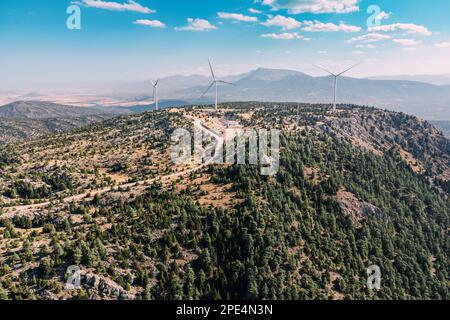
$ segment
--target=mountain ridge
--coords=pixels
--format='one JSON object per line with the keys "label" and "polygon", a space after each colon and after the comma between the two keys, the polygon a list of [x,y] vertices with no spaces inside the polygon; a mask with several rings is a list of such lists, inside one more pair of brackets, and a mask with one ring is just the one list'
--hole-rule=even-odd
{"label": "mountain ridge", "polygon": [[67,131],[86,126],[93,123],[102,121],[111,117],[131,111],[125,109],[105,108],[96,108],[78,107],[67,105],[63,105],[45,101],[31,101],[18,101],[10,103],[0,107],[0,144],[35,138],[52,133]]}
{"label": "mountain ridge", "polygon": [[[450,86],[439,86],[427,83],[403,80],[376,80],[347,77],[339,77],[338,88],[338,102],[373,106],[406,113],[413,114],[427,120],[450,120]],[[234,76],[234,86],[219,86],[219,100],[224,102],[239,101],[293,102],[308,103],[326,103],[332,101],[333,87],[333,78],[327,75],[316,77],[297,71],[278,69],[260,68],[239,76]],[[212,93],[200,100],[201,95],[208,86],[199,84],[189,88],[172,92],[171,96],[197,103],[208,103],[212,101]],[[161,79],[161,86],[164,86],[164,79]]]}
{"label": "mountain ridge", "polygon": [[420,74],[416,75],[402,75],[380,76],[376,76],[368,77],[368,79],[377,80],[402,80],[422,82],[437,85],[450,85],[450,74],[439,74],[435,75],[431,74],[430,75],[424,74],[420,75]]}
{"label": "mountain ridge", "polygon": [[[0,297],[12,299],[210,299],[359,299],[448,299],[447,229],[450,212],[448,205],[449,183],[438,178],[449,178],[449,142],[427,123],[412,116],[379,109],[348,105],[331,112],[330,106],[309,104],[245,102],[220,104],[221,112],[214,112],[210,106],[181,108],[121,116],[80,129],[22,142],[0,146],[0,249]],[[174,164],[170,154],[175,142],[170,138],[175,129],[189,129],[199,120],[210,129],[225,130],[228,120],[234,120],[244,128],[271,128],[280,130],[280,156],[278,173],[272,177],[262,176],[257,164]],[[367,290],[367,267],[375,264],[390,275],[383,278],[383,290]],[[82,273],[80,290],[64,290],[68,266],[78,266]]]}
{"label": "mountain ridge", "polygon": [[[435,85],[429,83],[405,80],[376,80],[364,78],[341,77],[338,82],[338,103],[349,103],[372,106],[412,114],[427,120],[450,120],[450,85]],[[333,78],[327,75],[315,77],[299,71],[283,69],[258,68],[249,72],[225,77],[217,76],[228,82],[233,82],[235,86],[221,85],[219,89],[219,101],[223,102],[242,101],[250,101],[310,103],[331,103],[333,98]],[[207,104],[213,102],[213,91],[201,97],[212,80],[210,76],[192,75],[190,76],[173,76],[161,78],[159,90],[161,99],[185,101],[189,104]],[[133,102],[142,104],[142,99],[149,100],[150,105],[152,100],[150,81],[138,81],[136,82],[121,82],[102,89],[102,98],[108,95],[114,100],[116,106],[125,105],[133,107]],[[95,102],[95,93],[88,98],[90,102]],[[39,100],[46,100],[46,96],[41,96]],[[48,101],[53,101],[50,94]],[[102,99],[97,104],[101,105]]]}
{"label": "mountain ridge", "polygon": [[35,119],[58,118],[67,118],[92,115],[101,115],[110,114],[118,111],[114,110],[100,109],[85,107],[78,107],[54,103],[46,101],[42,101],[30,100],[26,101],[20,100],[22,101],[17,101],[1,106],[0,107],[0,117],[5,118],[18,118]]}

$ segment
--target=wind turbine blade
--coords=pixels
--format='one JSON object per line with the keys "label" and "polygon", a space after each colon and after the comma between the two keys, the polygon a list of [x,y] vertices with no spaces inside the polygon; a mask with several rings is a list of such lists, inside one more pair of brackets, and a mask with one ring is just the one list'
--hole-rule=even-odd
{"label": "wind turbine blade", "polygon": [[322,67],[318,65],[314,65],[317,67],[328,73],[333,76],[336,77],[337,75]]}
{"label": "wind turbine blade", "polygon": [[216,80],[216,78],[210,61],[208,58],[208,61],[211,72],[213,79]]}
{"label": "wind turbine blade", "polygon": [[340,76],[345,73],[349,71],[354,68],[360,64],[362,63],[360,62],[358,62],[358,63],[354,65],[342,72],[337,75],[338,76]]}
{"label": "wind turbine blade", "polygon": [[213,81],[207,89],[201,96],[202,99],[208,91],[216,84],[216,81]]}
{"label": "wind turbine blade", "polygon": [[160,80],[161,79],[157,79],[156,83],[155,81],[155,86],[157,86]]}
{"label": "wind turbine blade", "polygon": [[230,85],[235,86],[235,84],[221,80],[217,80],[217,82]]}

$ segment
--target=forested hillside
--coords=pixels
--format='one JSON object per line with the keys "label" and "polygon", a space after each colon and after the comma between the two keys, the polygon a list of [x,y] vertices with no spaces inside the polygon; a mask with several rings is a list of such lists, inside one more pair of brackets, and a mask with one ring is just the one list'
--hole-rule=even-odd
{"label": "forested hillside", "polygon": [[[196,108],[177,109],[122,117],[72,132],[15,145],[0,147],[0,169],[3,174],[0,219],[0,298],[5,299],[317,299],[448,299],[448,230],[450,211],[448,195],[449,143],[437,130],[413,117],[376,109],[348,106],[333,116],[327,107],[318,105],[241,103],[224,105],[222,113]],[[193,116],[212,128],[224,120],[238,121],[246,128],[281,128],[280,168],[276,176],[262,176],[257,165],[211,165],[200,167],[177,167],[169,163],[170,132],[177,127],[189,128]],[[68,290],[64,288],[67,266],[80,266],[82,290]],[[368,266],[377,264],[383,273],[381,290],[370,290],[366,287]],[[27,191],[21,192],[20,184],[27,184]]]}

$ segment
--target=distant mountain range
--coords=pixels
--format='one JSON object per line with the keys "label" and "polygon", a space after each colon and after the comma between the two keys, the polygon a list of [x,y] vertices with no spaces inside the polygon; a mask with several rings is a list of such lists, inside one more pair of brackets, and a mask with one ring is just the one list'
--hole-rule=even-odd
{"label": "distant mountain range", "polygon": [[[345,103],[350,103],[380,107],[415,115],[425,119],[436,120],[450,120],[450,86],[439,86],[422,82],[399,80],[377,80],[343,77],[338,80],[338,101]],[[221,101],[258,101],[328,103],[332,102],[333,86],[333,78],[329,76],[323,77],[314,77],[297,71],[269,69],[261,68],[234,78],[234,86],[221,86],[219,89]],[[187,100],[196,103],[203,103],[212,102],[214,93],[210,93],[205,99],[198,99],[206,89],[206,85],[193,83],[192,88],[177,90],[171,93],[171,98]],[[161,78],[160,87],[171,86],[170,81]]]}
{"label": "distant mountain range", "polygon": [[436,85],[450,85],[450,74],[446,75],[442,75],[405,75],[385,76],[381,76],[371,77],[367,79],[378,80],[393,80],[412,81],[423,82]]}
{"label": "distant mountain range", "polygon": [[[338,102],[372,106],[411,114],[427,120],[450,120],[450,76],[440,76],[415,76],[379,77],[367,79],[345,77],[339,78],[338,89]],[[223,102],[244,101],[283,102],[331,103],[333,94],[333,78],[329,76],[315,77],[298,71],[260,68],[250,72],[221,78],[236,85],[232,86],[222,85],[219,89],[219,100]],[[57,109],[57,115],[65,117],[71,115],[122,112],[148,111],[153,109],[152,101],[151,86],[149,81],[124,81],[106,83],[100,86],[92,87],[88,99],[80,100],[84,103],[89,100],[89,105],[105,107],[93,107],[81,110],[69,108],[65,108],[62,115]],[[199,98],[213,79],[209,77],[198,75],[190,76],[173,76],[160,79],[159,89],[161,100],[161,107],[179,106],[186,104],[205,104],[212,103],[214,99],[213,89],[203,98]],[[41,95],[37,91],[30,94],[20,96],[20,100],[37,100],[59,102],[51,95]],[[18,112],[22,114],[33,113],[47,115],[37,107],[30,111],[26,110],[27,106],[14,105],[14,108],[23,108]],[[7,112],[7,116],[14,115],[15,111],[8,107],[0,107],[0,117]],[[72,96],[68,93],[69,98],[65,101],[76,101],[81,99],[77,95]],[[106,103],[109,99],[115,103]]]}

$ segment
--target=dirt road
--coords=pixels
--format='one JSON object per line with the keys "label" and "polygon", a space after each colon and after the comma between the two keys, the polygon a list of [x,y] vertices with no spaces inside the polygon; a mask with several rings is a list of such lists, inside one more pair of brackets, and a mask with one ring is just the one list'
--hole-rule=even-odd
{"label": "dirt road", "polygon": [[[199,170],[209,165],[210,161],[199,165],[198,165],[190,169],[146,180],[144,180],[132,183],[128,183],[117,186],[119,188],[123,189],[132,188],[144,184],[151,184],[158,181],[165,181],[175,179]],[[0,217],[1,218],[10,218],[18,214],[35,210],[36,209],[44,208],[52,204],[50,200],[36,204],[6,207],[3,208],[4,213]],[[106,187],[104,188],[88,190],[84,193],[68,197],[63,199],[64,203],[78,202],[90,196],[100,195],[112,191],[112,187]],[[198,126],[202,130],[209,134],[212,134],[210,129],[205,126],[198,120],[192,117],[194,121],[194,125]],[[217,140],[223,139],[221,137],[213,134]]]}

